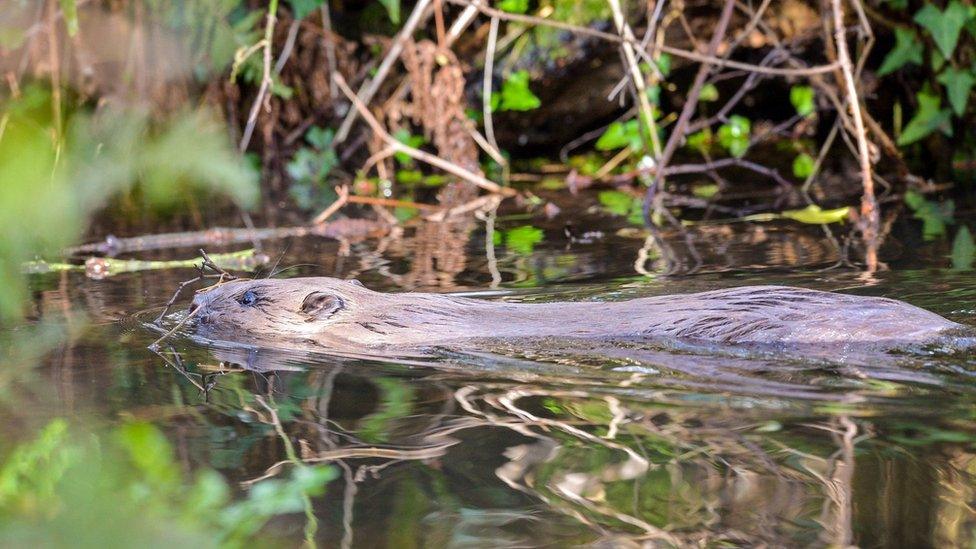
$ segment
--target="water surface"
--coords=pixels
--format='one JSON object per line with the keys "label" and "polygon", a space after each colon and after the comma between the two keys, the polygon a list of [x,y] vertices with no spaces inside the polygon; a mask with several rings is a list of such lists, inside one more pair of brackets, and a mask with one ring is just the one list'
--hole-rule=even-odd
{"label": "water surface", "polygon": [[[69,325],[69,337],[44,357],[27,394],[1,424],[15,440],[51,416],[83,417],[99,426],[134,418],[150,421],[165,431],[186,471],[212,467],[245,490],[253,480],[285,474],[291,466],[277,428],[285,433],[303,460],[334,464],[341,473],[313,503],[318,540],[323,546],[456,547],[544,547],[605,542],[610,547],[645,543],[758,545],[969,546],[974,542],[976,356],[936,353],[887,360],[831,363],[799,357],[751,357],[682,352],[633,344],[590,345],[577,342],[513,343],[483,353],[448,352],[421,360],[371,360],[209,346],[183,337],[169,339],[158,356],[146,348],[159,335],[141,327],[137,312],[157,310],[192,270],[132,273],[98,281],[74,273],[32,277],[34,318]],[[835,264],[840,256],[815,226],[734,224],[700,229],[695,254],[676,238],[670,251],[650,246],[641,235],[616,232],[625,222],[592,214],[566,233],[560,220],[529,216],[498,217],[497,236],[486,236],[484,222],[407,231],[405,238],[344,243],[311,238],[262,243],[286,276],[317,275],[359,279],[374,290],[463,292],[488,298],[529,301],[618,299],[753,284],[784,284],[898,298],[967,324],[976,324],[976,275],[951,268],[946,243],[919,243],[916,226],[906,225],[887,248],[890,270],[871,276]],[[298,513],[276,519],[268,528],[287,543],[300,544],[306,518]],[[170,257],[192,257],[194,250],[173,250]]]}

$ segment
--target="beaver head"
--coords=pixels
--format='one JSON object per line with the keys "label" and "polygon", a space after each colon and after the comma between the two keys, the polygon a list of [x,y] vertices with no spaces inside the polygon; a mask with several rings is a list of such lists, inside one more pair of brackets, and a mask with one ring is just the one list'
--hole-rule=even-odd
{"label": "beaver head", "polygon": [[367,289],[358,281],[321,277],[309,278],[241,280],[215,285],[197,293],[189,309],[197,321],[197,331],[206,336],[239,340],[270,340],[312,338],[319,339],[324,332],[341,333],[339,326],[346,322],[373,296],[380,295]]}

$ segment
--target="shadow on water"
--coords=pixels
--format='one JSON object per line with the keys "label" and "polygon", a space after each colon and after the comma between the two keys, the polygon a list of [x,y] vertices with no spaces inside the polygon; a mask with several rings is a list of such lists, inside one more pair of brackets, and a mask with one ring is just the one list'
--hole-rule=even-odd
{"label": "shadow on water", "polygon": [[[84,314],[91,321],[47,359],[43,373],[65,416],[82,410],[106,421],[132,416],[156,423],[168,434],[185,469],[212,467],[245,490],[259,480],[284,476],[299,463],[333,464],[341,474],[314,503],[318,539],[324,546],[617,546],[714,544],[757,545],[966,546],[976,540],[976,427],[973,414],[975,358],[966,354],[877,355],[830,360],[810,356],[752,355],[661,347],[633,342],[511,341],[474,351],[442,350],[434,355],[407,359],[286,352],[174,337],[155,355],[144,349],[159,335],[143,328],[129,313],[162,305],[187,272],[131,274],[101,282],[68,277],[35,279],[36,317],[67,319]],[[314,263],[289,270],[283,276],[321,275],[360,279],[373,289],[491,290],[488,295],[526,301],[616,299],[759,283],[784,284],[901,298],[961,322],[972,322],[976,291],[974,274],[945,270],[938,251],[919,250],[918,259],[866,282],[853,270],[814,271],[837,260],[815,237],[781,228],[723,233],[710,242],[694,277],[635,277],[634,261],[642,258],[649,273],[658,268],[643,239],[613,234],[585,243],[568,241],[557,228],[545,228],[531,247],[513,243],[490,262],[484,255],[485,232],[471,231],[445,249],[436,231],[400,241],[352,243],[346,257],[332,244],[306,239],[276,244],[266,252],[287,264]],[[277,518],[267,529],[299,541],[307,516],[298,513]],[[500,221],[503,246],[513,229]]]}

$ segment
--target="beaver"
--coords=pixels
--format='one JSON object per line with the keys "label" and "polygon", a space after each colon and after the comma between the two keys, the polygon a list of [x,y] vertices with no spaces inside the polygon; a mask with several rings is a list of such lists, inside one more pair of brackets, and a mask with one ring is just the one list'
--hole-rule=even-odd
{"label": "beaver", "polygon": [[456,346],[468,341],[529,338],[639,339],[649,341],[771,346],[846,347],[892,349],[912,345],[938,343],[971,331],[967,327],[898,300],[850,295],[784,286],[749,286],[687,294],[647,297],[615,302],[561,302],[530,304],[503,302],[431,293],[383,293],[370,290],[357,281],[320,277],[244,280],[223,283],[197,293],[190,307],[198,335],[208,338],[274,347],[348,351]]}

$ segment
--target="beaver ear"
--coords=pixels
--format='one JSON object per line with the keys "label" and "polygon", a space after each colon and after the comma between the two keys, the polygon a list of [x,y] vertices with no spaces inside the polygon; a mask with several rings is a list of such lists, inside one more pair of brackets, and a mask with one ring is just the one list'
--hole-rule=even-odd
{"label": "beaver ear", "polygon": [[307,322],[327,319],[344,307],[342,299],[332,293],[322,292],[312,292],[307,295],[303,301],[300,312],[308,316]]}

